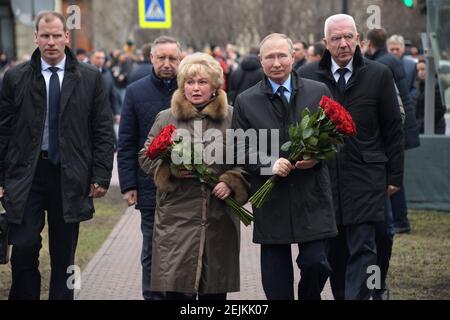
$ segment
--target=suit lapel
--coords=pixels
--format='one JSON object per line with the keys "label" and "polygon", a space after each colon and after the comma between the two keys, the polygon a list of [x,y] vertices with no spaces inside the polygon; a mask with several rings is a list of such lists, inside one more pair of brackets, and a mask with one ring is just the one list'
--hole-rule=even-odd
{"label": "suit lapel", "polygon": [[293,83],[295,88],[293,94],[295,95],[294,98],[295,100],[291,99],[291,105],[293,101],[296,104],[289,109],[292,111],[290,115],[290,121],[297,122],[301,120],[301,115],[304,109],[307,107],[305,99],[307,93],[305,92],[303,80],[299,77],[295,77]]}
{"label": "suit lapel", "polygon": [[47,91],[45,81],[43,75],[39,73],[35,75],[35,82],[31,87],[31,95],[34,102],[34,106],[41,107],[43,111],[47,112]]}
{"label": "suit lapel", "polygon": [[76,73],[65,71],[62,87],[61,98],[61,110],[60,114],[63,114],[70,98],[77,84],[80,80],[80,78]]}

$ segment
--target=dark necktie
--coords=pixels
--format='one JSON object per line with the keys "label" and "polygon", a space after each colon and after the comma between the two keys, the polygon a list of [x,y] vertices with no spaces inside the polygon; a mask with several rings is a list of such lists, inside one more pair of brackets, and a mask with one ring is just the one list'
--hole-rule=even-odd
{"label": "dark necktie", "polygon": [[346,68],[341,68],[336,71],[338,72],[340,76],[337,85],[338,83],[338,89],[341,94],[342,94],[345,92],[346,84],[345,76],[346,74],[349,70]]}
{"label": "dark necktie", "polygon": [[289,103],[285,94],[285,93],[287,90],[284,86],[280,86],[277,91],[283,103],[285,110],[288,110],[289,108]]}
{"label": "dark necktie", "polygon": [[60,105],[61,95],[60,82],[59,77],[57,73],[60,68],[54,67],[50,67],[49,70],[53,73],[50,79],[49,90],[49,145],[48,152],[49,160],[55,165],[59,164],[60,160],[59,147],[59,123]]}

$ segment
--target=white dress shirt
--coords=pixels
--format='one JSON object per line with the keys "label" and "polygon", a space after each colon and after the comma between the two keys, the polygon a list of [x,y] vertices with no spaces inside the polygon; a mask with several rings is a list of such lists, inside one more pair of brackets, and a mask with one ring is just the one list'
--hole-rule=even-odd
{"label": "white dress shirt", "polygon": [[288,102],[290,102],[292,91],[292,86],[291,81],[292,77],[290,74],[289,77],[281,86],[270,79],[269,78],[269,83],[270,83],[273,90],[273,94],[278,94],[278,91],[279,87],[283,86],[285,89],[284,94]]}
{"label": "white dress shirt", "polygon": [[[340,69],[342,68],[337,64],[333,58],[332,59],[332,65],[331,70],[336,82],[337,84],[341,75],[338,72],[339,68]],[[347,84],[353,73],[353,57],[346,67],[348,70],[344,77],[345,77],[346,84]]]}
{"label": "white dress shirt", "polygon": [[49,127],[48,123],[49,115],[49,91],[50,79],[53,73],[48,69],[51,67],[56,67],[60,70],[56,73],[58,73],[61,89],[62,85],[64,76],[66,60],[65,54],[63,60],[55,66],[50,65],[41,58],[41,64],[42,68],[41,71],[46,83],[46,94],[47,108],[44,132],[41,150],[48,151],[48,145],[49,137],[48,139],[49,131]]}

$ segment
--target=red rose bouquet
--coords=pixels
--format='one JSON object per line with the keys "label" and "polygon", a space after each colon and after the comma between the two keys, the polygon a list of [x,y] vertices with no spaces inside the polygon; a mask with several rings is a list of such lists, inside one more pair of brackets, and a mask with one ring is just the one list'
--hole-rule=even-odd
{"label": "red rose bouquet", "polygon": [[[171,170],[177,177],[179,170],[187,170],[191,171],[193,176],[213,190],[219,181],[209,170],[207,165],[203,162],[199,164],[193,159],[200,159],[196,155],[194,145],[191,143],[184,143],[181,137],[174,139],[173,137],[176,130],[176,127],[172,125],[168,125],[155,137],[147,149],[146,156],[151,160],[163,159],[170,162]],[[253,215],[247,210],[237,203],[232,197],[228,197],[225,202],[246,226],[250,225],[253,220]],[[191,155],[187,162],[189,163],[175,164],[173,163],[171,157],[172,152],[176,153],[181,156],[187,154]]]}
{"label": "red rose bouquet", "polygon": [[[293,125],[289,128],[289,133],[290,141],[284,144],[281,149],[286,152],[290,152],[289,160],[293,163],[302,160],[316,159],[321,160],[332,159],[337,151],[337,145],[342,144],[345,136],[356,137],[356,126],[349,112],[341,105],[337,102],[323,95],[317,112],[311,113],[307,107],[303,113],[301,122]],[[278,176],[273,176],[248,200],[257,208],[261,208],[273,188],[275,183],[281,178]]]}
{"label": "red rose bouquet", "polygon": [[155,160],[169,153],[174,144],[173,135],[176,130],[176,127],[172,125],[168,125],[162,129],[158,136],[155,137],[150,145],[147,150],[146,155],[150,160]]}

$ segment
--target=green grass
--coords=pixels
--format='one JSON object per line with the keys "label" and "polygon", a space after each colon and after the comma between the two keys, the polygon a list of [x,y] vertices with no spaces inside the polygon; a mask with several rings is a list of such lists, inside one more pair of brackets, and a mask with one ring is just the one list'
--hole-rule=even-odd
{"label": "green grass", "polygon": [[411,234],[402,234],[395,237],[390,269],[388,281],[391,292],[391,299],[405,299],[450,300],[450,214],[433,212],[415,211],[410,210],[409,217],[412,228]]}
{"label": "green grass", "polygon": [[[75,263],[83,270],[94,255],[105,241],[115,225],[119,220],[126,207],[122,199],[119,189],[112,186],[104,199],[96,200],[95,203],[96,212],[94,218],[90,221],[81,223]],[[40,270],[42,277],[41,299],[47,299],[48,295],[48,288],[50,273],[47,230],[46,227],[42,233],[43,241],[43,247],[40,253]],[[5,266],[0,266],[0,300],[7,299],[11,278],[10,265]]]}
{"label": "green grass", "polygon": [[[397,235],[395,239],[388,282],[391,293],[391,299],[420,299],[433,300],[450,299],[450,214],[446,213],[416,211],[410,210],[409,217],[412,227],[412,232],[408,234]],[[81,224],[76,263],[83,269],[107,237],[121,216],[125,208],[118,190],[111,190],[106,198],[96,202],[97,211],[94,220]],[[48,251],[45,239],[44,246],[41,252],[41,272],[43,276],[42,287],[42,298],[46,299],[48,288],[49,266]],[[10,271],[9,266],[0,266],[0,300],[6,299],[10,283]]]}

